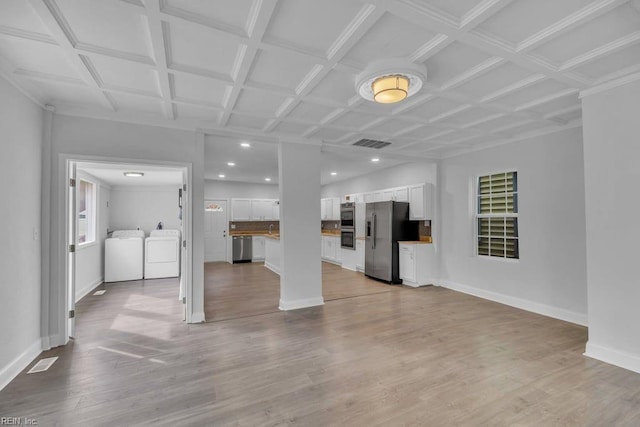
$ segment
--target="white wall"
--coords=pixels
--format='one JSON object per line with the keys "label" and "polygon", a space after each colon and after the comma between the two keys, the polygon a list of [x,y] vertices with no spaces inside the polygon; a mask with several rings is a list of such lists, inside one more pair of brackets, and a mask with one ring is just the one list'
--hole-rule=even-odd
{"label": "white wall", "polygon": [[178,191],[181,185],[177,184],[173,186],[149,186],[145,187],[131,186],[112,186],[111,197],[110,221],[109,226],[110,230],[129,229],[135,229],[139,226],[148,236],[150,231],[155,229],[160,221],[165,229],[181,229],[181,222],[179,218],[178,197]]}
{"label": "white wall", "polygon": [[[583,161],[581,129],[571,130],[449,158],[442,161],[440,174],[441,260],[440,273],[442,285],[544,314],[582,324],[586,324],[587,308]],[[505,170],[518,171],[520,259],[516,262],[474,256],[475,243],[473,213],[475,186],[475,176]]]}
{"label": "white wall", "polygon": [[3,235],[0,241],[0,338],[0,390],[41,352],[40,327],[40,273],[41,263],[40,240],[41,180],[41,163],[43,132],[43,110],[25,97],[5,80],[0,77],[0,134],[2,138],[0,145],[0,181],[5,185],[0,220]]}
{"label": "white wall", "polygon": [[77,170],[77,179],[85,179],[96,184],[97,188],[96,215],[97,224],[96,233],[96,242],[86,245],[79,245],[76,252],[76,302],[86,295],[102,282],[104,278],[104,241],[107,235],[107,229],[109,225],[109,209],[107,206],[110,199],[110,187],[99,179],[81,170]]}
{"label": "white wall", "polygon": [[188,197],[197,202],[191,216],[193,233],[192,246],[193,291],[188,306],[188,315],[192,322],[204,320],[204,268],[204,248],[203,243],[204,213],[199,204],[204,198],[204,138],[197,133],[165,128],[131,124],[106,120],[54,115],[51,148],[51,214],[50,271],[51,286],[47,300],[48,320],[42,324],[51,346],[62,345],[66,340],[66,323],[60,309],[66,290],[64,286],[64,255],[65,251],[64,230],[65,159],[105,159],[126,162],[135,161],[177,166],[190,165],[193,183],[189,191]]}
{"label": "white wall", "polygon": [[637,266],[639,258],[640,227],[637,222],[640,209],[639,185],[640,181],[640,122],[637,117],[640,110],[640,82],[636,81],[607,91],[583,97],[584,147],[586,200],[587,262],[589,312],[589,340],[585,354],[640,373],[640,281]]}
{"label": "white wall", "polygon": [[326,185],[322,187],[321,194],[321,198],[336,197],[340,197],[346,194],[361,193],[414,184],[425,183],[437,184],[437,164],[434,162],[416,162],[414,163],[408,163],[388,168],[372,173]]}
{"label": "white wall", "polygon": [[279,199],[279,189],[277,184],[267,184],[247,183],[231,181],[205,180],[205,199],[209,200],[212,199],[250,198]]}

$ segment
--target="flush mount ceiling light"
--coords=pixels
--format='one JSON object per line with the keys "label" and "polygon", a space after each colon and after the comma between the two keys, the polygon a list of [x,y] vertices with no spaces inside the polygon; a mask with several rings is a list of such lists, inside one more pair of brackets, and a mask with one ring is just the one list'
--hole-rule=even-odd
{"label": "flush mount ceiling light", "polygon": [[374,62],[363,71],[358,77],[356,81],[356,89],[360,95],[367,100],[379,103],[387,104],[399,102],[416,93],[420,90],[426,78],[426,67],[401,59],[386,59]]}
{"label": "flush mount ceiling light", "polygon": [[144,176],[144,173],[142,172],[138,172],[130,171],[128,172],[124,172],[123,175],[127,177],[140,177]]}

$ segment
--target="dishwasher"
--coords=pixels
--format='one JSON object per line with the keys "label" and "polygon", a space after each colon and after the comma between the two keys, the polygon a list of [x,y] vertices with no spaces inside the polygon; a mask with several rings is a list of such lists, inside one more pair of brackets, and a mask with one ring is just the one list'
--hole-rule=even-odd
{"label": "dishwasher", "polygon": [[233,256],[232,261],[233,263],[250,262],[252,261],[252,236],[233,236],[232,240],[233,244]]}

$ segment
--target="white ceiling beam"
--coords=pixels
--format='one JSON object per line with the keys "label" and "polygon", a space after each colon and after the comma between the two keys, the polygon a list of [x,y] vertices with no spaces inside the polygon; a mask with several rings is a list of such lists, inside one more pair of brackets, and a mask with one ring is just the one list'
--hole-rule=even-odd
{"label": "white ceiling beam", "polygon": [[629,0],[598,0],[556,22],[517,44],[516,51],[520,53],[531,50],[576,27],[582,25],[595,18],[627,2]]}
{"label": "white ceiling beam", "polygon": [[233,68],[232,75],[234,84],[226,100],[225,109],[219,118],[219,126],[226,126],[229,119],[242,90],[242,86],[246,83],[249,73],[252,67],[258,51],[257,45],[262,41],[268,25],[275,10],[277,5],[277,0],[254,0],[249,17],[245,26],[249,34],[249,44],[244,44],[240,49]]}
{"label": "white ceiling beam", "polygon": [[[59,10],[53,0],[27,0],[44,25],[49,29],[53,38],[65,55],[66,58],[76,70],[79,74],[82,80],[90,87],[97,89],[101,89],[101,87],[74,48],[77,40],[68,24]],[[113,104],[111,99],[106,96],[106,93],[102,92],[102,96],[97,96],[100,104],[109,110],[115,111],[118,108]]]}
{"label": "white ceiling beam", "polygon": [[564,71],[577,67],[624,49],[630,46],[640,42],[640,31],[634,32],[611,42],[568,60],[561,64],[558,71]]}
{"label": "white ceiling beam", "polygon": [[175,120],[175,116],[172,101],[174,89],[169,75],[168,68],[167,52],[170,48],[168,37],[169,35],[164,33],[167,25],[161,20],[160,13],[160,0],[146,0],[145,4],[148,29],[148,34],[155,61],[155,69],[157,73],[159,90],[163,101],[163,109],[165,117],[170,120]]}

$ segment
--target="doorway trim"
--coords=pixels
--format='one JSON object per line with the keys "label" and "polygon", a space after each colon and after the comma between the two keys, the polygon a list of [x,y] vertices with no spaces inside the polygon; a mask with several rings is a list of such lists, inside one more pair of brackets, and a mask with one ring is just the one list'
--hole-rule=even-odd
{"label": "doorway trim", "polygon": [[58,183],[52,183],[52,204],[48,219],[52,227],[52,238],[50,244],[50,288],[48,294],[49,303],[43,309],[42,315],[49,317],[45,323],[48,327],[48,331],[43,331],[43,350],[69,343],[69,331],[68,319],[69,314],[68,257],[68,250],[70,242],[68,231],[68,219],[70,214],[68,205],[69,195],[69,164],[73,162],[82,162],[130,164],[180,168],[186,172],[187,196],[183,216],[185,221],[186,257],[187,261],[185,271],[186,323],[199,323],[203,321],[201,313],[194,313],[193,300],[193,257],[194,253],[193,238],[193,164],[185,162],[175,162],[156,160],[63,154],[61,152],[53,166],[57,168]]}

